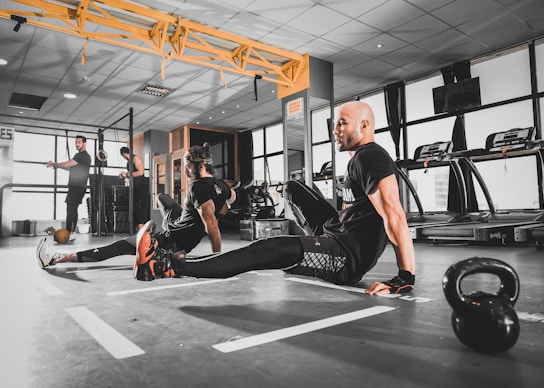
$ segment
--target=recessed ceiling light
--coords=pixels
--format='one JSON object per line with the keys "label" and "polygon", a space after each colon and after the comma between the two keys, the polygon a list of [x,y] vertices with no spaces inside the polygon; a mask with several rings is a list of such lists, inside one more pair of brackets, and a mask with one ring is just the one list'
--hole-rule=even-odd
{"label": "recessed ceiling light", "polygon": [[73,99],[77,98],[77,95],[72,93],[66,93],[65,92],[64,97],[68,99]]}
{"label": "recessed ceiling light", "polygon": [[241,106],[238,104],[234,107],[239,108]]}
{"label": "recessed ceiling light", "polygon": [[211,120],[212,120],[212,116],[209,116],[208,119]]}
{"label": "recessed ceiling light", "polygon": [[198,121],[195,123],[198,125],[201,123]]}
{"label": "recessed ceiling light", "polygon": [[0,58],[0,65],[7,65],[8,63],[8,61],[2,58]]}
{"label": "recessed ceiling light", "polygon": [[227,113],[223,110],[223,111],[220,112],[223,114]]}
{"label": "recessed ceiling light", "polygon": [[375,46],[378,48],[382,48],[385,46],[383,44],[379,43]]}
{"label": "recessed ceiling light", "polygon": [[24,114],[24,112],[23,111],[19,111],[19,114]]}

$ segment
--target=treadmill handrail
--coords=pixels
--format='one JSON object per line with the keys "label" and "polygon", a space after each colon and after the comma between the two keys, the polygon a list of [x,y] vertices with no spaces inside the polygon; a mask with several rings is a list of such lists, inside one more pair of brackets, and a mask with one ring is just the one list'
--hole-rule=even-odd
{"label": "treadmill handrail", "polygon": [[416,191],[415,188],[409,179],[407,175],[402,169],[397,166],[396,165],[396,169],[399,175],[408,187],[414,198],[415,199],[417,208],[420,215],[423,215],[424,213],[423,207],[419,198],[419,196]]}

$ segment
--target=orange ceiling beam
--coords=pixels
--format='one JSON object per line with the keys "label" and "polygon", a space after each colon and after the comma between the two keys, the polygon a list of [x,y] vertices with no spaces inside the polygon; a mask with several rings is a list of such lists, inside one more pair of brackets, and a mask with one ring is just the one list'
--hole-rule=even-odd
{"label": "orange ceiling beam", "polygon": [[278,99],[309,87],[309,57],[226,32],[134,3],[122,0],[59,0],[55,1],[39,0],[9,0],[26,6],[24,10],[12,9],[0,9],[0,17],[10,19],[12,15],[25,17],[28,24],[81,37],[87,40],[93,40],[159,56],[163,59],[163,76],[164,78],[164,60],[176,60],[250,77],[260,76],[263,80],[278,84]]}

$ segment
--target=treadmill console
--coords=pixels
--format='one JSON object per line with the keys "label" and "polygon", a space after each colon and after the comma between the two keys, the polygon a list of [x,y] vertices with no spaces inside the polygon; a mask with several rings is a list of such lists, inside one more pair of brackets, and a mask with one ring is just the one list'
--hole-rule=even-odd
{"label": "treadmill console", "polygon": [[434,142],[436,143],[421,146],[416,149],[414,157],[414,160],[418,162],[423,162],[433,160],[437,160],[441,156],[450,153],[453,145],[451,141],[447,141],[445,142]]}
{"label": "treadmill console", "polygon": [[527,145],[532,141],[535,133],[534,127],[529,127],[527,128],[516,128],[503,132],[495,133],[488,136],[486,142],[486,149],[490,152],[504,152],[517,149],[525,149]]}

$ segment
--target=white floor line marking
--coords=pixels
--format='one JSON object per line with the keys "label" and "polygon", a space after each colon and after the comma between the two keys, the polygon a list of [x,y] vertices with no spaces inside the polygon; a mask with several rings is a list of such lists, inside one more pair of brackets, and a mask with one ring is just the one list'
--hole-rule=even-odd
{"label": "white floor line marking", "polygon": [[61,289],[55,286],[44,278],[40,278],[38,281],[38,286],[46,295],[51,296],[62,295],[65,293]]}
{"label": "white floor line marking", "polygon": [[[365,294],[366,289],[354,287],[346,286],[342,286],[317,280],[306,279],[291,277],[287,277],[284,279],[291,281],[308,284],[329,288],[337,289],[352,292],[360,293]],[[421,303],[433,301],[429,298],[419,297],[415,297],[411,295],[403,294],[390,294],[388,295],[379,295],[379,297],[383,297],[393,299],[398,299],[406,301],[416,302]]]}
{"label": "white floor line marking", "polygon": [[72,308],[67,308],[66,312],[78,323],[103,347],[116,359],[122,359],[139,355],[144,354],[144,351],[106,323],[85,307],[76,307]]}
{"label": "white floor line marking", "polygon": [[224,353],[228,353],[272,342],[307,333],[329,327],[376,315],[394,310],[397,308],[385,306],[375,306],[373,307],[319,320],[269,332],[245,338],[213,345],[212,347]]}
{"label": "white floor line marking", "polygon": [[130,290],[109,292],[105,295],[111,296],[132,294],[134,293],[149,292],[175,288],[195,286],[214,283],[230,281],[234,280],[238,280],[241,278],[235,277],[224,279],[217,279],[202,281],[195,282],[161,286]]}

